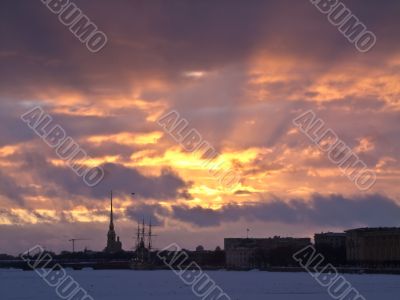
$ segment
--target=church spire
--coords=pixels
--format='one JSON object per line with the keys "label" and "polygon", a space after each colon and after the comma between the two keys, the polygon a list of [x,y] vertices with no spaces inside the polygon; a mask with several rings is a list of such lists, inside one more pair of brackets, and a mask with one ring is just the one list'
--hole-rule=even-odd
{"label": "church spire", "polygon": [[111,192],[111,204],[110,219],[110,227],[109,225],[110,230],[114,230],[113,215],[113,205],[112,190]]}

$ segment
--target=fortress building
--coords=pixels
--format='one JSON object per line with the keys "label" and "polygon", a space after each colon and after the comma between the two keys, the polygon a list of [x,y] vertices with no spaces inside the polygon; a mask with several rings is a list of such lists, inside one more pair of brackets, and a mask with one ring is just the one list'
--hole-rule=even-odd
{"label": "fortress building", "polygon": [[109,253],[114,253],[121,252],[122,250],[122,244],[120,240],[119,236],[116,236],[113,219],[113,205],[112,190],[111,192],[111,202],[110,221],[109,230],[107,236],[107,245],[105,249],[104,248],[104,252]]}

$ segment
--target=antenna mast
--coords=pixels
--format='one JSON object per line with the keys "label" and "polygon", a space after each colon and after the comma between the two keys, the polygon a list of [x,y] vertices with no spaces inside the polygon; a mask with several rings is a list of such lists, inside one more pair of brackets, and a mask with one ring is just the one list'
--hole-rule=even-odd
{"label": "antenna mast", "polygon": [[142,226],[142,237],[143,245],[145,245],[145,224],[144,219],[143,217]]}
{"label": "antenna mast", "polygon": [[151,217],[150,219],[149,226],[148,241],[148,248],[150,252],[152,248],[152,228]]}
{"label": "antenna mast", "polygon": [[137,227],[137,235],[136,244],[136,248],[139,248],[140,242],[140,223],[138,220]]}

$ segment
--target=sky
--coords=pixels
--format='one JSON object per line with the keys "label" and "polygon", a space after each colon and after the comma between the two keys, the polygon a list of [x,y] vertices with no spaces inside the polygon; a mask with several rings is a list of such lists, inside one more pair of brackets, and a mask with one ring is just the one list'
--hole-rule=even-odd
{"label": "sky", "polygon": [[[174,242],[189,249],[201,244],[207,249],[223,246],[223,237],[245,237],[247,227],[252,237],[286,236],[307,237],[321,231],[340,231],[355,227],[400,225],[400,84],[399,0],[356,0],[343,2],[377,37],[376,45],[368,52],[359,52],[311,2],[306,0],[205,0],[199,1],[161,0],[73,1],[107,36],[109,41],[101,51],[93,53],[39,0],[1,0],[0,9],[0,253],[20,253],[37,244],[55,251],[71,248],[69,238],[91,239],[77,244],[78,249],[102,250],[105,246],[108,227],[110,189],[114,194],[115,227],[126,251],[132,249],[138,219],[152,220],[156,234],[155,248]],[[378,177],[371,189],[362,191],[304,134],[293,123],[293,119],[311,109]],[[39,105],[93,159],[87,164],[100,166],[105,171],[105,178],[95,187],[89,187],[19,116]],[[207,169],[204,156],[189,152],[157,123],[157,119],[174,110],[218,152],[217,160],[240,176],[234,188],[227,188]]]}

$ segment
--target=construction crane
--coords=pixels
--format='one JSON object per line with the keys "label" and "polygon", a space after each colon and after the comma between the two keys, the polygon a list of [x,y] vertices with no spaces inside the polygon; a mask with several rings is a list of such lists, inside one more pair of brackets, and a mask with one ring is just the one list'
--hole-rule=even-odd
{"label": "construction crane", "polygon": [[75,241],[87,241],[91,239],[79,239],[73,238],[68,240],[71,242],[72,242],[72,252],[75,253]]}

